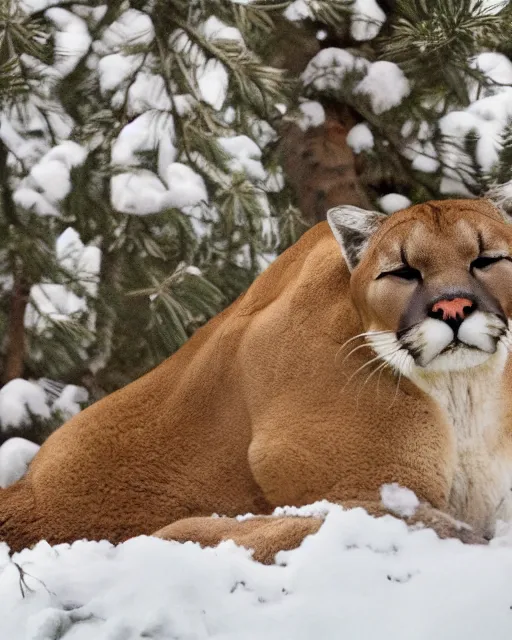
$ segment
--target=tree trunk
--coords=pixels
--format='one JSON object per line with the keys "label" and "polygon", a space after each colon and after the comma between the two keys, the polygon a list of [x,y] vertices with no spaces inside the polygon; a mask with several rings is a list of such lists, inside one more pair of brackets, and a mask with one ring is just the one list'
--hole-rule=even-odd
{"label": "tree trunk", "polygon": [[7,334],[7,341],[5,363],[2,378],[4,384],[16,378],[22,377],[24,372],[24,362],[26,346],[26,339],[24,323],[25,311],[28,303],[30,291],[30,285],[24,280],[21,267],[15,272],[13,287],[11,294],[9,309],[9,318]]}
{"label": "tree trunk", "polygon": [[325,108],[326,118],[322,125],[303,131],[296,125],[290,124],[283,128],[281,142],[281,151],[285,173],[297,195],[298,205],[306,219],[312,224],[325,220],[328,209],[339,204],[355,205],[366,209],[371,208],[370,202],[359,180],[354,153],[347,143],[347,135],[350,129],[356,122],[347,110]]}

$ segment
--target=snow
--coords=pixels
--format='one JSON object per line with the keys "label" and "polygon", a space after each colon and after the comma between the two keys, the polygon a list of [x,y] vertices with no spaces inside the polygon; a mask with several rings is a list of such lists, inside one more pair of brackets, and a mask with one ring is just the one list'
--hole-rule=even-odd
{"label": "snow", "polygon": [[114,175],[111,179],[111,202],[113,207],[118,211],[122,213],[141,215],[147,215],[157,213],[166,208],[167,200],[167,191],[161,180],[150,170],[141,169],[136,172],[127,172]]}
{"label": "snow", "polygon": [[70,172],[72,168],[80,165],[85,161],[87,154],[86,149],[73,141],[67,140],[51,148],[31,169],[27,177],[20,182],[13,195],[14,201],[20,206],[41,216],[58,216],[59,212],[55,205],[64,199],[69,193],[71,189],[71,179]]}
{"label": "snow", "polygon": [[[34,330],[43,331],[48,327],[50,320],[69,321],[73,316],[87,311],[87,298],[76,295],[68,286],[58,283],[43,283],[31,286],[29,303],[27,307],[24,320],[25,326]],[[72,274],[74,280],[91,296],[96,296],[101,260],[101,250],[97,247],[84,245],[75,229],[69,227],[57,237],[55,249],[57,260],[60,267]]]}
{"label": "snow", "polygon": [[322,50],[313,57],[302,74],[302,80],[306,86],[311,86],[320,91],[335,90],[339,89],[344,78],[347,73],[354,71],[364,72],[371,66],[369,62],[363,58],[358,57],[343,49],[332,47],[322,49]]}
{"label": "snow", "polygon": [[371,64],[367,74],[359,84],[354,89],[354,94],[364,94],[369,96],[373,112],[377,115],[379,115],[390,109],[399,105],[402,101],[410,92],[410,86],[406,77],[398,65],[388,61],[378,61]]}
{"label": "snow", "polygon": [[397,515],[405,517],[412,517],[415,513],[420,503],[415,493],[409,489],[401,486],[397,483],[392,483],[390,484],[386,484],[381,487],[381,500],[384,506],[392,512]]}
{"label": "snow", "polygon": [[130,86],[128,94],[128,108],[130,115],[138,115],[153,109],[159,111],[170,111],[172,105],[171,100],[167,93],[164,80],[162,76],[149,73],[144,71],[137,72],[135,80]]}
{"label": "snow", "polygon": [[142,62],[142,55],[125,55],[121,53],[113,53],[115,54],[106,55],[99,60],[98,67],[100,86],[100,90],[103,95],[107,92],[115,90],[130,77],[133,72]]}
{"label": "snow", "polygon": [[50,202],[58,202],[67,196],[71,189],[71,183],[69,171],[64,164],[56,160],[50,160],[36,164],[31,170],[30,175],[34,180],[39,188],[43,190],[44,194]]}
{"label": "snow", "polygon": [[455,540],[439,540],[431,530],[408,530],[403,522],[390,516],[374,519],[359,508],[348,511],[332,505],[318,534],[306,538],[299,549],[278,554],[276,566],[264,566],[251,561],[250,553],[228,541],[213,549],[201,549],[194,543],[180,544],[149,537],[137,537],[115,547],[106,542],[77,542],[52,548],[44,542],[9,558],[6,546],[0,547],[0,636],[12,640],[91,640],[113,640],[141,638],[195,640],[214,638],[221,640],[310,640],[314,638],[380,638],[392,640],[451,640],[455,638],[507,640],[511,637],[512,549],[507,534],[487,547],[465,545]]}
{"label": "snow", "polygon": [[366,41],[372,39],[377,36],[383,23],[386,21],[386,15],[375,0],[355,0],[351,7],[352,16],[351,19],[351,27],[350,31],[353,38],[358,41]]}
{"label": "snow", "polygon": [[317,101],[305,101],[298,106],[301,113],[300,119],[296,122],[302,131],[307,131],[309,128],[321,126],[325,121],[325,111],[322,105]]}
{"label": "snow", "polygon": [[85,299],[76,295],[64,285],[55,283],[45,283],[32,286],[30,292],[30,301],[26,311],[24,323],[26,327],[35,328],[39,326],[42,328],[48,325],[43,319],[44,315],[56,321],[64,321],[68,320],[75,315],[87,311],[87,304]]}
{"label": "snow", "polygon": [[111,180],[111,199],[113,207],[120,212],[138,215],[147,215],[161,212],[165,209],[174,207],[181,208],[195,205],[202,201],[208,201],[208,195],[206,186],[202,177],[187,165],[181,163],[173,162],[164,169],[162,180],[148,169],[141,169],[131,172],[124,172],[113,176]]}
{"label": "snow", "polygon": [[285,18],[291,21],[298,21],[313,18],[314,16],[309,6],[309,3],[305,0],[295,0],[285,9],[284,14]]}
{"label": "snow", "polygon": [[380,208],[386,213],[390,214],[408,207],[411,205],[411,201],[406,197],[400,194],[394,193],[389,193],[382,197],[378,200]]}
{"label": "snow", "polygon": [[5,441],[0,447],[0,488],[6,488],[22,478],[25,474],[31,461],[38,451],[40,447],[36,444],[23,438],[17,437],[12,437]]}
{"label": "snow", "polygon": [[198,66],[196,73],[196,79],[202,99],[217,110],[221,109],[225,101],[227,93],[229,79],[227,71],[224,65],[218,60],[212,58],[203,65]]}
{"label": "snow", "polygon": [[218,40],[222,39],[229,40],[234,40],[244,42],[243,37],[239,29],[227,25],[220,20],[215,16],[211,15],[205,22],[202,27],[202,30],[205,37],[212,40]]}
{"label": "snow", "polygon": [[95,41],[93,48],[95,52],[104,55],[121,51],[125,46],[142,45],[149,45],[153,40],[155,36],[154,29],[151,19],[148,15],[136,9],[128,9],[114,22],[104,30],[101,41]]}
{"label": "snow", "polygon": [[153,112],[149,111],[142,114],[123,127],[112,146],[111,155],[111,160],[114,165],[127,166],[139,164],[136,154],[145,151],[157,149],[161,140],[164,145],[174,141],[174,121],[171,115],[167,114],[161,114],[157,115]]}
{"label": "snow", "polygon": [[101,250],[97,247],[84,245],[77,231],[73,227],[69,227],[57,238],[56,245],[56,252],[58,260],[60,266],[70,271],[85,289],[92,295],[96,293],[97,276],[99,275],[101,259]]}
{"label": "snow", "polygon": [[13,193],[13,199],[16,204],[22,208],[28,211],[34,212],[38,215],[43,216],[59,216],[60,214],[59,210],[52,204],[40,193],[31,188],[25,187],[20,187]]}
{"label": "snow", "polygon": [[229,167],[231,171],[245,171],[249,177],[258,180],[265,180],[267,174],[261,163],[261,159],[262,153],[260,147],[250,137],[243,135],[230,137],[221,137],[217,140],[219,144],[232,158],[228,163]]}
{"label": "snow", "polygon": [[505,128],[512,117],[512,87],[504,87],[499,92],[485,97],[472,103],[463,111],[453,111],[439,120],[439,130],[443,138],[440,158],[444,166],[443,177],[440,188],[442,193],[458,194],[472,196],[465,185],[474,182],[465,168],[472,166],[472,158],[465,152],[465,142],[468,135],[472,134],[476,137],[475,152],[476,161],[483,172],[489,172],[498,160],[499,154],[502,147],[502,136]]}
{"label": "snow", "polygon": [[357,155],[363,151],[367,151],[372,149],[374,145],[374,139],[371,131],[367,124],[363,123],[360,123],[351,128],[347,136],[347,143]]}
{"label": "snow", "polygon": [[0,429],[4,431],[9,428],[17,428],[22,426],[30,420],[30,415],[36,416],[46,419],[50,417],[50,412],[43,389],[35,383],[24,379],[14,379],[3,386],[0,390]]}
{"label": "snow", "polygon": [[60,162],[69,169],[82,165],[87,157],[87,151],[84,147],[73,141],[67,140],[55,146],[44,156],[43,161],[56,161]]}
{"label": "snow", "polygon": [[86,403],[88,400],[88,393],[85,388],[74,385],[66,385],[61,392],[59,396],[52,405],[52,410],[59,411],[66,420],[80,412],[82,408],[80,403]]}
{"label": "snow", "polygon": [[481,6],[481,13],[486,14],[497,14],[505,8],[509,4],[509,0],[481,0],[480,4]]}
{"label": "snow", "polygon": [[92,41],[86,22],[75,14],[60,7],[49,8],[44,15],[55,24],[57,31],[55,34],[56,59],[52,68],[64,77],[68,75],[74,70],[78,63],[88,51]]}
{"label": "snow", "polygon": [[182,163],[174,162],[167,167],[165,180],[169,190],[169,198],[170,206],[180,208],[189,206],[193,206],[203,201],[208,202],[208,193],[203,178],[190,167]]}
{"label": "snow", "polygon": [[[512,62],[503,54],[492,52],[483,52],[476,57],[470,66],[479,70],[494,83],[498,85],[512,85]],[[491,88],[495,91],[500,90],[500,86]]]}

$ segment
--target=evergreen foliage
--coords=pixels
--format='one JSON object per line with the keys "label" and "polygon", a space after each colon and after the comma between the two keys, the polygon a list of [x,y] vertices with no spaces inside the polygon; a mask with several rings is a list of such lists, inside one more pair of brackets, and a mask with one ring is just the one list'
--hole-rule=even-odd
{"label": "evergreen foliage", "polygon": [[[52,379],[54,401],[67,383],[87,387],[93,400],[132,381],[178,348],[196,329],[237,297],[278,253],[297,240],[306,227],[283,172],[277,150],[283,122],[295,121],[303,128],[321,125],[326,105],[343,104],[359,126],[346,139],[357,157],[361,183],[375,206],[390,211],[401,203],[457,195],[474,196],[511,178],[512,132],[512,64],[509,59],[512,9],[508,2],[476,0],[287,0],[118,0],[69,3],[65,0],[6,0],[0,7],[0,335],[0,370],[3,384],[15,378]],[[287,42],[284,27],[298,40],[309,38],[318,52],[300,75],[272,65]]]}

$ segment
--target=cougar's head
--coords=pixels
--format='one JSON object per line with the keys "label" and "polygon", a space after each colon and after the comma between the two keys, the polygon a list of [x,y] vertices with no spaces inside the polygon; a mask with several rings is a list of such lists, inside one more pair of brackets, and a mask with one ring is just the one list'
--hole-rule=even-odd
{"label": "cougar's head", "polygon": [[489,360],[497,352],[504,352],[508,331],[508,320],[512,311],[512,225],[507,225],[499,211],[487,200],[448,200],[430,202],[412,207],[389,216],[348,206],[337,207],[328,211],[328,221],[351,271],[351,294],[362,319],[367,335],[378,355],[407,375],[417,368],[430,371],[452,371],[478,366]]}

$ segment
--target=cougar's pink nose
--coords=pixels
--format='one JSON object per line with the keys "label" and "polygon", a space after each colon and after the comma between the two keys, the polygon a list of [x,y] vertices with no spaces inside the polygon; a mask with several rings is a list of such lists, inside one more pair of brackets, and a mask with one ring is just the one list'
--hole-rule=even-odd
{"label": "cougar's pink nose", "polygon": [[432,313],[442,315],[442,319],[445,321],[451,320],[464,320],[472,311],[474,306],[474,302],[466,298],[455,298],[450,300],[446,299],[440,300],[432,306]]}

